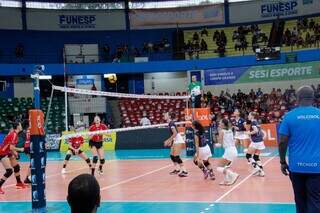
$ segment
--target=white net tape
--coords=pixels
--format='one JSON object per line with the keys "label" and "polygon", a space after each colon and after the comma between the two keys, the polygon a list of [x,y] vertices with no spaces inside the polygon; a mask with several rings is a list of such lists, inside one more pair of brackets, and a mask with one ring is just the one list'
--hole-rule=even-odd
{"label": "white net tape", "polygon": [[82,89],[66,87],[58,86],[53,85],[52,88],[59,91],[64,92],[77,94],[90,95],[102,96],[109,97],[127,98],[146,99],[181,99],[185,100],[190,98],[190,96],[170,96],[150,95],[140,95],[134,94],[118,93],[110,92],[98,91]]}
{"label": "white net tape", "polygon": [[[164,127],[168,126],[168,123],[163,123],[165,124],[160,124],[144,126],[131,127],[125,128],[121,128],[104,130],[98,131],[87,132],[83,132],[68,134],[64,135],[59,139],[68,139],[73,137],[84,136],[90,136],[102,134],[106,134],[114,132],[119,132],[135,130],[147,129]],[[176,122],[176,125],[181,125],[186,124],[191,122],[189,121],[185,121],[183,122]]]}

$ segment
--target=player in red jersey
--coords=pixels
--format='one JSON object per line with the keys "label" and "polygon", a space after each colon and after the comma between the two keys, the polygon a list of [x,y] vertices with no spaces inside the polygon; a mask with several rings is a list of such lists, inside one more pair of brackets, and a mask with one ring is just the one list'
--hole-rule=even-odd
{"label": "player in red jersey", "polygon": [[[80,136],[73,137],[69,139],[69,148],[66,155],[61,173],[64,174],[66,173],[66,167],[72,155],[76,155],[80,157],[87,162],[87,163],[90,169],[91,168],[91,164],[90,160],[85,153],[81,150],[81,146],[84,142],[84,138],[83,137],[79,135]],[[80,122],[78,122],[76,126],[76,132],[80,132],[80,131],[84,130],[83,124]]]}
{"label": "player in red jersey", "polygon": [[22,129],[21,123],[16,121],[13,125],[13,130],[9,132],[7,136],[5,137],[3,142],[0,146],[0,159],[1,163],[6,171],[2,178],[0,180],[0,194],[4,194],[4,192],[1,188],[4,183],[13,173],[14,172],[16,176],[17,182],[17,188],[25,188],[25,185],[21,182],[20,177],[19,170],[20,172],[20,167],[17,163],[18,166],[15,166],[12,170],[9,156],[12,155],[16,155],[18,151],[19,152],[23,152],[25,148],[19,148],[15,147],[18,142],[18,134]]}
{"label": "player in red jersey", "polygon": [[[24,152],[29,159],[30,161],[30,137],[31,137],[30,133],[29,120],[26,120],[23,124],[23,135],[25,140],[24,147]],[[27,170],[26,179],[25,177],[24,183],[27,184],[31,184],[31,180],[30,179],[31,174],[30,165]]]}
{"label": "player in red jersey", "polygon": [[[93,156],[92,164],[93,163],[91,170],[92,170],[92,175],[94,175],[95,169],[95,167],[98,161],[98,155],[100,160],[99,171],[100,174],[103,174],[103,165],[105,162],[104,155],[103,140],[103,136],[102,134],[98,134],[92,136],[89,142],[89,145],[91,149]],[[94,124],[90,126],[89,131],[97,131],[106,130],[108,129],[106,125],[101,123],[100,117],[99,116],[95,116],[94,120]]]}

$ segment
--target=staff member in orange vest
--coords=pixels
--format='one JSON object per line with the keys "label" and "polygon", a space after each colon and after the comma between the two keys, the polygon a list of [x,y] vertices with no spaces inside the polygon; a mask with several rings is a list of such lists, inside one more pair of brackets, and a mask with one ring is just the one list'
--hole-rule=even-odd
{"label": "staff member in orange vest", "polygon": [[[100,163],[99,168],[99,172],[102,176],[103,172],[103,166],[105,162],[104,156],[103,139],[103,135],[101,134],[97,134],[92,136],[89,142],[89,145],[91,149],[93,156],[91,172],[93,176],[95,172],[95,168],[98,161],[98,157],[99,155]],[[95,116],[94,121],[94,123],[91,127],[90,125],[89,131],[94,132],[92,131],[96,131],[107,130],[108,128],[105,124],[101,123],[101,120],[99,116]]]}

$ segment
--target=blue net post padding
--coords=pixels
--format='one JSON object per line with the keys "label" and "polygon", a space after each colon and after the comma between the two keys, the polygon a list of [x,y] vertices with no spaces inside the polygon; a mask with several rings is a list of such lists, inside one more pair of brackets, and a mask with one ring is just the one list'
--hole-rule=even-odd
{"label": "blue net post padding", "polygon": [[189,156],[194,156],[195,152],[194,139],[194,130],[190,127],[186,127],[185,133],[186,151],[186,155]]}
{"label": "blue net post padding", "polygon": [[31,192],[32,200],[32,209],[36,209],[45,208],[46,206],[45,184],[46,178],[45,172],[46,164],[46,157],[45,136],[33,135],[31,135],[30,140],[31,140],[30,144],[30,148],[31,170],[31,176],[32,188]]}

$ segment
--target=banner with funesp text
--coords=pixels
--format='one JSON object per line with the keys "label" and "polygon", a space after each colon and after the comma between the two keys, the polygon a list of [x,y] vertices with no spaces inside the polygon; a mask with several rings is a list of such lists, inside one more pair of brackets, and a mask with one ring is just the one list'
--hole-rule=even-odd
{"label": "banner with funesp text", "polygon": [[267,82],[282,81],[290,81],[299,80],[320,78],[320,62],[319,61],[315,62],[299,63],[272,65],[259,66],[243,67],[229,68],[204,70],[205,85],[217,85],[230,84],[253,83]]}
{"label": "banner with funesp text", "polygon": [[277,18],[278,16],[281,18],[297,17],[299,16],[310,15],[319,13],[320,9],[320,5],[319,0],[283,0],[279,1],[271,0],[257,0],[253,1],[241,1],[233,2],[229,4],[229,15],[230,23],[242,23],[258,21],[272,20]]}

